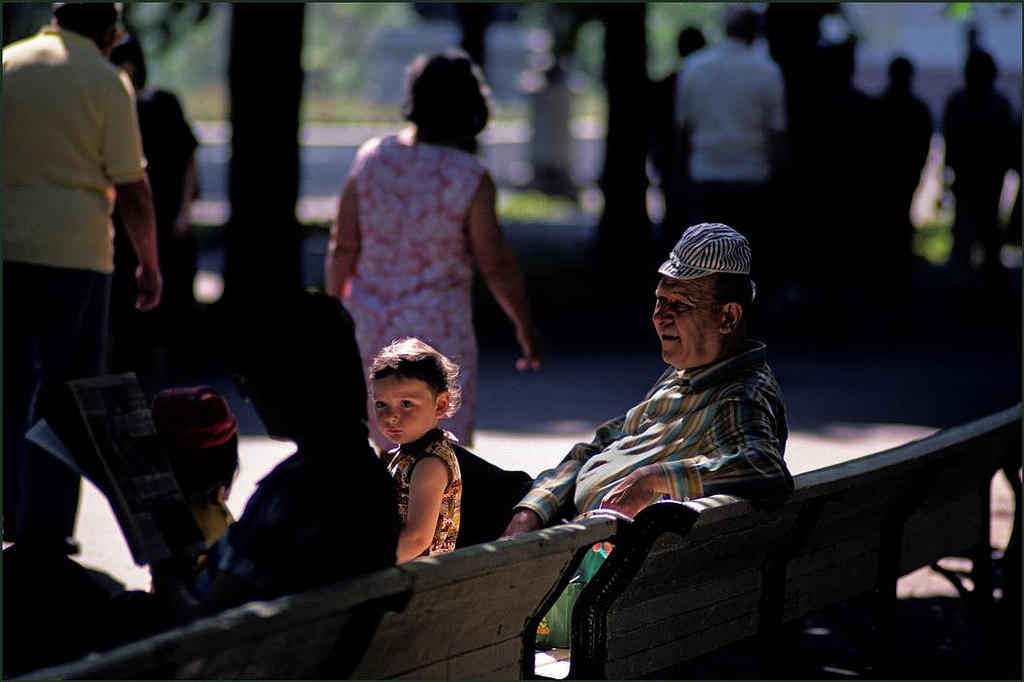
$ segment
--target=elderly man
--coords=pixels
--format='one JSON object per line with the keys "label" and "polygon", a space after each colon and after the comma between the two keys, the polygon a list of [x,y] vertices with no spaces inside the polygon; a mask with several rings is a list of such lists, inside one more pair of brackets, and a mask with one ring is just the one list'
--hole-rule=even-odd
{"label": "elderly man", "polygon": [[663,276],[657,287],[653,319],[662,347],[662,358],[670,365],[641,402],[623,416],[600,425],[591,444],[578,443],[556,468],[543,472],[517,507],[504,535],[517,535],[559,520],[559,511],[572,506],[575,514],[605,507],[632,516],[648,504],[663,499],[685,500],[724,492],[763,501],[785,498],[794,486],[783,459],[787,433],[785,407],[777,380],[765,360],[765,345],[745,337],[745,316],[755,291],[749,275],[751,252],[746,238],[724,224],[707,223],[689,227],[659,270]]}
{"label": "elderly man", "polygon": [[117,7],[112,3],[55,3],[54,22],[34,36],[3,48],[4,199],[3,204],[3,340],[4,344],[3,447],[3,540],[45,551],[75,552],[77,545],[72,538],[78,503],[80,477],[27,443],[23,434],[38,417],[38,406],[48,393],[68,380],[96,375],[102,368],[113,258],[111,213],[116,195],[138,262],[136,308],[152,310],[160,302],[162,283],[158,264],[154,212],[137,125],[132,87],[126,76],[106,59],[119,36]]}

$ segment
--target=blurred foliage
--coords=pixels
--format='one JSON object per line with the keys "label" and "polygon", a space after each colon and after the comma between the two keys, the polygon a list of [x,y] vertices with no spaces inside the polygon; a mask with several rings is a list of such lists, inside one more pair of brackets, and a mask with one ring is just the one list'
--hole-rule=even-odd
{"label": "blurred foliage", "polygon": [[3,26],[2,31],[4,45],[32,36],[52,20],[52,9],[49,3],[20,3],[2,2],[2,9]]}
{"label": "blurred foliage", "polygon": [[378,31],[420,21],[411,3],[310,3],[307,7],[303,63],[306,78],[302,116],[303,120],[347,122],[400,121],[400,110],[392,104],[380,105],[364,101],[361,96],[368,73],[365,64],[371,42]]}
{"label": "blurred foliage", "polygon": [[653,78],[660,78],[674,70],[678,62],[677,39],[679,32],[684,28],[690,26],[700,29],[709,43],[719,42],[723,34],[721,25],[722,13],[726,5],[720,3],[654,2],[647,5],[648,67],[648,73]]}
{"label": "blurred foliage", "polygon": [[[151,85],[178,93],[190,118],[198,120],[222,120],[228,117],[228,97],[226,79],[231,22],[231,5],[226,3],[130,3],[125,17],[126,25],[139,36],[147,52]],[[364,102],[360,96],[366,72],[365,65],[367,47],[377,31],[419,20],[409,3],[311,3],[307,6],[303,58],[305,74],[303,119],[351,122],[399,120],[393,106],[383,107]]]}
{"label": "blurred foliage", "polygon": [[145,49],[149,73],[148,80],[150,86],[175,92],[181,100],[187,116],[197,120],[222,120],[228,118],[228,95],[226,79],[230,32],[230,5],[225,3],[204,4],[205,9],[197,3],[182,8],[183,3],[131,3],[126,5],[124,20],[126,28],[136,34]]}
{"label": "blurred foliage", "polygon": [[501,219],[517,222],[562,222],[572,219],[577,213],[576,203],[572,199],[545,194],[539,191],[527,190],[516,190],[501,188],[498,193],[497,202],[497,213]]}
{"label": "blurred foliage", "polygon": [[953,240],[950,221],[938,216],[934,219],[917,225],[913,235],[913,250],[915,254],[933,265],[944,265],[948,259],[952,249]]}
{"label": "blurred foliage", "polygon": [[952,2],[947,5],[945,9],[947,17],[957,21],[968,21],[973,15],[973,3],[967,2]]}
{"label": "blurred foliage", "polygon": [[188,34],[192,28],[204,22],[210,15],[212,7],[210,3],[195,2],[191,3],[173,2],[175,3],[124,3],[122,11],[122,23],[128,31],[134,33],[144,40],[148,51],[153,55],[161,55],[174,46],[177,37]]}
{"label": "blurred foliage", "polygon": [[[315,2],[307,6],[303,63],[305,83],[302,117],[304,121],[357,122],[400,121],[400,113],[394,105],[369,103],[362,95],[369,73],[367,61],[369,47],[378,31],[424,21],[410,3],[353,2],[349,3]],[[189,117],[198,120],[222,120],[228,118],[226,81],[231,7],[229,3],[150,3],[125,4],[125,25],[139,36],[148,54],[151,85],[178,93]],[[673,69],[677,59],[675,43],[679,30],[688,25],[699,26],[711,40],[717,39],[720,3],[650,3],[648,7],[649,71],[656,78]],[[576,35],[575,53],[567,65],[573,74],[571,85],[579,100],[575,105],[575,115],[604,116],[602,74],[604,27],[595,17],[594,5],[565,5],[562,14],[578,10],[583,21]],[[522,4],[516,24],[524,28],[550,28],[551,14],[543,3]],[[522,117],[521,107],[503,105],[496,110],[496,118],[504,119]]]}

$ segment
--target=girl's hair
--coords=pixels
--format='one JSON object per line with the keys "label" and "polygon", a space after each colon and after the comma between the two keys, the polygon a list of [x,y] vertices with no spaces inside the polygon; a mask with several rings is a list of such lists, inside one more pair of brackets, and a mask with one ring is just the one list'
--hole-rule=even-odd
{"label": "girl's hair", "polygon": [[483,130],[489,118],[489,89],[478,66],[461,50],[452,48],[443,53],[431,56],[419,55],[406,70],[406,95],[402,110],[403,116],[415,124],[423,140],[437,144],[459,146],[472,146],[475,136]]}
{"label": "girl's hair", "polygon": [[456,382],[459,372],[459,366],[429,345],[415,337],[407,337],[393,341],[378,352],[370,364],[369,373],[370,382],[390,376],[419,380],[426,383],[435,395],[445,391],[449,393],[449,406],[443,417],[450,417],[456,412],[461,404],[461,386]]}

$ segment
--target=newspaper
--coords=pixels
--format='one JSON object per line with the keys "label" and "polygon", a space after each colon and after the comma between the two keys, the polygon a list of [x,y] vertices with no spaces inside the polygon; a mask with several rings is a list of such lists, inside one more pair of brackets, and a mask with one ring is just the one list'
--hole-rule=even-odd
{"label": "newspaper", "polygon": [[[156,430],[144,394],[133,372],[72,381],[65,384],[44,409],[45,420],[83,474],[105,494],[120,525],[134,560],[139,565],[151,564],[165,559],[192,557],[206,549],[204,537],[189,509],[170,468],[161,439]],[[48,439],[44,429],[35,435],[43,442]]]}

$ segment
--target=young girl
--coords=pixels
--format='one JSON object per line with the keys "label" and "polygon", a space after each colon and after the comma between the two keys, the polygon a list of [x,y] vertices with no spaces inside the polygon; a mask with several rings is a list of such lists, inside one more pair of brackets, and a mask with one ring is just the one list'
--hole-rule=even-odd
{"label": "young girl", "polygon": [[398,446],[387,453],[385,461],[396,483],[399,511],[402,521],[397,553],[399,563],[421,556],[442,554],[454,550],[459,527],[462,484],[460,469],[452,444],[454,436],[438,427],[438,420],[454,413],[460,405],[460,388],[455,382],[460,368],[428,344],[411,337],[398,340],[380,350],[371,362],[369,376],[374,418],[378,430]]}

